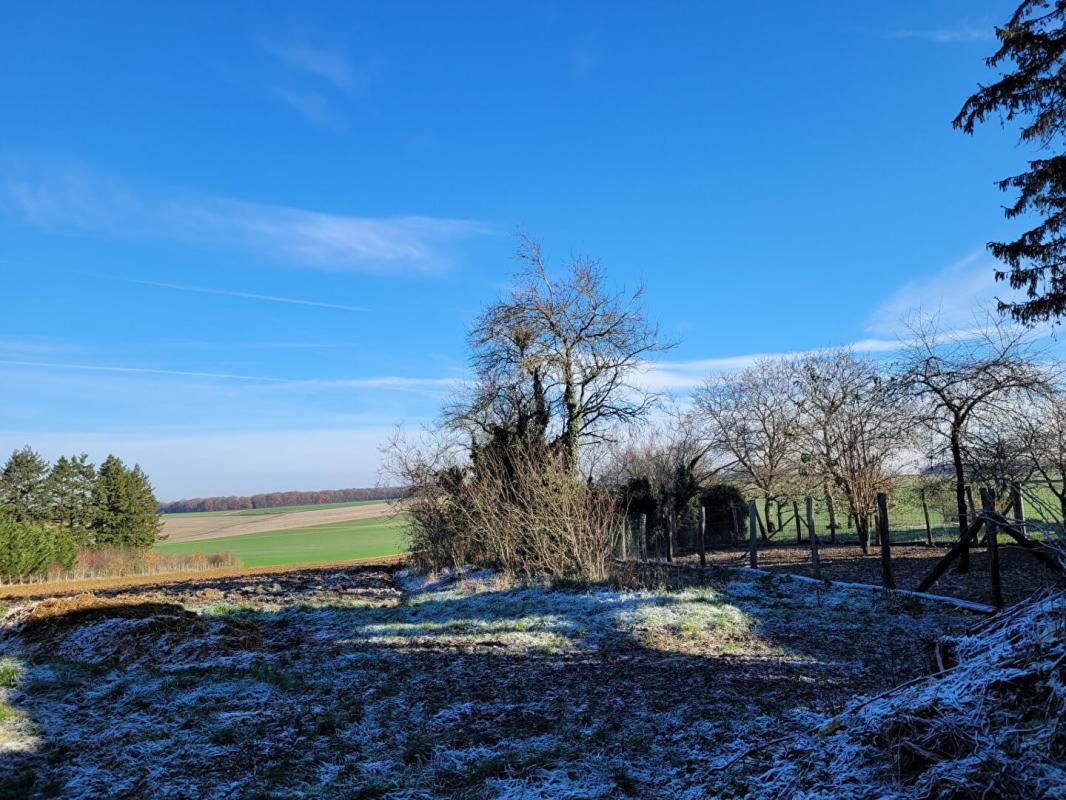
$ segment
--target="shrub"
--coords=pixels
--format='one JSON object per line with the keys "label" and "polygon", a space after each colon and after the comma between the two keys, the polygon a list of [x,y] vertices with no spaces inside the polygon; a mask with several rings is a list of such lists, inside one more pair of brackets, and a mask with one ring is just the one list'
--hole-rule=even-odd
{"label": "shrub", "polygon": [[65,530],[47,527],[39,523],[20,522],[11,517],[0,517],[0,577],[7,581],[44,573],[56,564],[68,568],[73,565],[76,553],[76,546],[70,533]]}
{"label": "shrub", "polygon": [[231,553],[221,552],[206,555],[200,552],[168,554],[162,554],[154,551],[123,547],[80,549],[71,564],[54,568],[49,574],[49,578],[54,580],[128,576],[135,575],[198,571],[208,569],[240,566],[240,560]]}
{"label": "shrub", "polygon": [[489,449],[480,453],[476,465],[468,466],[408,451],[402,455],[403,473],[413,492],[407,507],[413,521],[412,553],[417,566],[424,570],[457,569],[468,563],[494,567],[515,575],[598,580],[606,577],[621,519],[613,496],[585,482],[567,466],[564,455],[534,448],[529,450],[514,449],[502,454]]}

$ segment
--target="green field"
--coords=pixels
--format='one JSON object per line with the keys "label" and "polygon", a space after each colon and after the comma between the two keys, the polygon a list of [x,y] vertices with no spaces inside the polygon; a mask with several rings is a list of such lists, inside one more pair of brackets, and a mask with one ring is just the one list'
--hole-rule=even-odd
{"label": "green field", "polygon": [[392,555],[404,552],[407,546],[405,531],[407,522],[403,515],[348,521],[299,528],[216,538],[195,542],[157,544],[154,548],[161,553],[232,553],[240,559],[243,566],[295,565]]}
{"label": "green field", "polygon": [[389,502],[385,500],[359,501],[316,504],[310,504],[234,510],[191,512],[179,512],[160,515],[162,519],[184,517],[225,516],[256,516],[274,514],[283,514],[299,512],[368,505]]}

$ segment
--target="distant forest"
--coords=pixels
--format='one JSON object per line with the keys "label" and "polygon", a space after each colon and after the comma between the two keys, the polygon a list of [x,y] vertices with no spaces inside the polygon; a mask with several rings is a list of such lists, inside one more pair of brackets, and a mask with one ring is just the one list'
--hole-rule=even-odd
{"label": "distant forest", "polygon": [[280,507],[294,505],[308,505],[376,500],[387,500],[401,497],[406,491],[401,487],[378,487],[376,488],[355,488],[331,490],[271,492],[249,496],[227,496],[186,499],[159,504],[159,513],[174,513],[239,510]]}

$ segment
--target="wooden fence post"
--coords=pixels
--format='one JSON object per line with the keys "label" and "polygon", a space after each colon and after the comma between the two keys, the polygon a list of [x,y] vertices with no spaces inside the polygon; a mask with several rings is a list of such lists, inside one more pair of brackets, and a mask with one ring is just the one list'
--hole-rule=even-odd
{"label": "wooden fence post", "polygon": [[647,514],[641,512],[639,519],[639,545],[641,558],[644,562],[648,562],[647,529]]}
{"label": "wooden fence post", "polygon": [[801,519],[799,510],[798,501],[795,500],[792,502],[795,521],[796,538],[797,544],[802,543],[802,536]]}
{"label": "wooden fence post", "polygon": [[735,505],[731,503],[730,506],[732,521],[733,544],[736,545],[740,543],[741,539],[741,532],[738,513]]}
{"label": "wooden fence post", "polygon": [[1002,593],[1000,565],[997,539],[998,525],[991,519],[995,514],[995,503],[992,491],[986,488],[981,490],[982,510],[986,516],[985,535],[989,557],[989,562],[991,578],[991,587],[993,603],[997,608],[1003,608],[1004,604]]}
{"label": "wooden fence post", "polygon": [[805,501],[806,505],[806,519],[808,527],[808,532],[811,550],[813,573],[815,579],[821,579],[821,574],[818,537],[815,532],[814,523],[814,503],[813,498],[808,496]]}
{"label": "wooden fence post", "polygon": [[877,496],[878,518],[878,533],[880,538],[883,586],[887,589],[895,589],[895,585],[891,565],[891,554],[890,533],[887,509],[887,494],[878,492]]}
{"label": "wooden fence post", "polygon": [[758,565],[757,546],[758,522],[758,513],[756,501],[751,500],[748,507],[749,523],[749,566],[756,569]]}
{"label": "wooden fence post", "polygon": [[667,533],[666,562],[673,562],[675,539],[675,532],[676,518],[672,511],[667,516]]}
{"label": "wooden fence post", "polygon": [[623,561],[627,560],[628,541],[630,530],[630,519],[628,513],[622,517],[621,524],[621,558]]}
{"label": "wooden fence post", "polygon": [[701,568],[706,566],[706,507],[701,502],[700,507],[700,515],[698,541],[700,564]]}

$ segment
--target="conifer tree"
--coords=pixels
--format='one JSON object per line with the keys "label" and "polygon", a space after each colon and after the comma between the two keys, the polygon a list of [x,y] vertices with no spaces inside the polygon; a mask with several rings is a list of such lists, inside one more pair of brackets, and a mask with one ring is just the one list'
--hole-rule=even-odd
{"label": "conifer tree", "polygon": [[94,541],[97,546],[106,546],[144,548],[150,547],[156,540],[160,527],[157,511],[157,503],[152,487],[145,473],[137,465],[132,469],[127,468],[119,458],[110,454],[100,467],[96,477],[92,496],[94,512],[92,528]]}
{"label": "conifer tree", "polygon": [[47,482],[49,466],[47,461],[27,445],[20,450],[14,451],[0,472],[0,510],[19,522],[45,521],[49,516],[48,487]]}
{"label": "conifer tree", "polygon": [[21,522],[8,515],[0,515],[0,577],[7,581],[43,572],[56,564],[68,569],[74,564],[76,553],[76,546],[69,533],[65,530],[50,528],[36,522]]}
{"label": "conifer tree", "polygon": [[1006,267],[996,272],[996,278],[1026,292],[1023,300],[999,303],[1001,309],[1023,324],[1055,319],[1066,313],[1066,155],[1063,151],[1066,140],[1066,0],[1023,0],[1004,26],[995,29],[1001,47],[985,61],[989,67],[1002,69],[999,80],[979,88],[966,102],[952,124],[969,135],[977,126],[990,118],[1019,124],[1021,143],[1041,149],[1041,157],[1030,160],[1026,171],[999,181],[999,189],[1018,193],[1005,210],[1006,218],[1039,222],[1012,241],[989,241],[988,248]]}
{"label": "conifer tree", "polygon": [[88,457],[85,453],[69,458],[63,456],[54,464],[48,479],[48,491],[50,503],[50,516],[51,520],[66,529],[79,543],[88,544],[89,528],[93,520],[93,489],[96,476],[95,466],[88,461]]}

